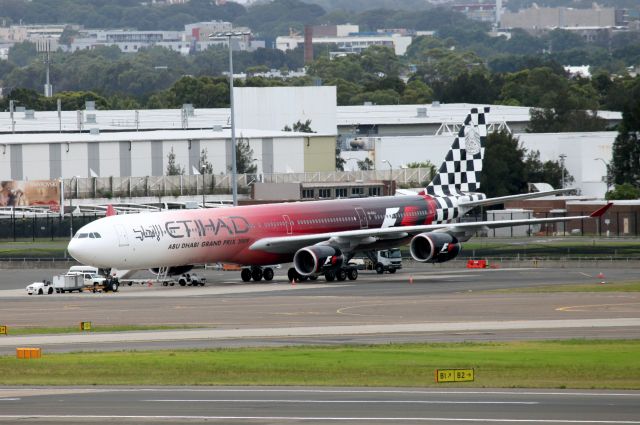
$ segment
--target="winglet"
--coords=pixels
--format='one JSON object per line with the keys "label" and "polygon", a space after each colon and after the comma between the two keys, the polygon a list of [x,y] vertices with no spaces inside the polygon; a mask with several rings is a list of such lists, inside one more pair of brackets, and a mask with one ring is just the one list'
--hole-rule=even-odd
{"label": "winglet", "polygon": [[613,204],[613,202],[609,202],[609,203],[590,214],[590,217],[595,218],[602,216]]}

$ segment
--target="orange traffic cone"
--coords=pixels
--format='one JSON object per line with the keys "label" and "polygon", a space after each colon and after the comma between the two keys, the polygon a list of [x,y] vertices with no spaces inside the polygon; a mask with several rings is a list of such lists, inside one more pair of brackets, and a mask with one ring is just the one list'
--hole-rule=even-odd
{"label": "orange traffic cone", "polygon": [[600,272],[597,276],[598,279],[600,279],[600,284],[606,284],[605,277],[604,273]]}

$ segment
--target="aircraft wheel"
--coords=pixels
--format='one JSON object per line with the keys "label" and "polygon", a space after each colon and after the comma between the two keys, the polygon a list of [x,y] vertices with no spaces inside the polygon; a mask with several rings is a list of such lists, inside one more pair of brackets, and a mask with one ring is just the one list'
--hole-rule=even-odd
{"label": "aircraft wheel", "polygon": [[298,278],[300,279],[298,280],[303,282],[308,280],[310,278],[307,276],[301,276]]}
{"label": "aircraft wheel", "polygon": [[329,271],[325,273],[325,279],[327,282],[331,282],[335,280],[336,277],[335,272],[331,271]]}
{"label": "aircraft wheel", "polygon": [[354,268],[352,268],[348,270],[347,275],[348,279],[351,280],[356,280],[358,277],[358,270]]}
{"label": "aircraft wheel", "polygon": [[391,268],[390,270],[389,268],[389,273],[393,274],[397,271],[396,270],[395,268]]}
{"label": "aircraft wheel", "polygon": [[316,281],[318,278],[318,276],[309,276],[309,280],[314,281]]}
{"label": "aircraft wheel", "polygon": [[265,268],[263,271],[263,279],[264,277],[265,281],[269,281],[273,280],[274,276],[274,272],[272,268]]}
{"label": "aircraft wheel", "polygon": [[44,291],[43,293],[43,289],[39,289],[38,294],[39,295],[43,295]]}
{"label": "aircraft wheel", "polygon": [[378,274],[383,274],[384,272],[384,266],[382,264],[378,263],[378,265],[377,263],[375,269],[377,273]]}
{"label": "aircraft wheel", "polygon": [[54,291],[53,288],[49,288],[48,291],[49,296],[51,293],[52,295]]}
{"label": "aircraft wheel", "polygon": [[345,281],[347,278],[347,272],[343,269],[339,269],[336,273],[336,277],[338,281]]}
{"label": "aircraft wheel", "polygon": [[287,275],[289,282],[294,281],[299,281],[300,277],[295,269],[296,268],[290,268],[288,271]]}
{"label": "aircraft wheel", "polygon": [[263,273],[261,268],[255,268],[251,271],[251,275],[254,281],[258,282],[258,281],[262,280],[263,274]]}
{"label": "aircraft wheel", "polygon": [[251,280],[252,276],[251,270],[247,268],[243,268],[241,271],[241,278],[243,282],[248,282]]}

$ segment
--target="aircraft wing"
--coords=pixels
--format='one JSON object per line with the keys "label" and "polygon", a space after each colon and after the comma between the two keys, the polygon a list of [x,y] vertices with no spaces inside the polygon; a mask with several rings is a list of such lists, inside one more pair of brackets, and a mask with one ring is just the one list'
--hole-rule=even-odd
{"label": "aircraft wing", "polygon": [[289,253],[310,245],[325,242],[347,243],[352,246],[374,242],[380,239],[399,239],[425,232],[444,232],[454,234],[471,235],[478,230],[534,224],[552,223],[601,217],[614,203],[609,203],[589,215],[581,216],[557,217],[534,219],[501,220],[458,223],[445,223],[425,225],[364,229],[336,232],[331,232],[315,234],[264,238],[258,240],[251,245],[250,250],[259,250],[272,253]]}
{"label": "aircraft wing", "polygon": [[560,189],[548,191],[521,194],[498,197],[484,199],[464,202],[460,202],[459,205],[460,207],[471,208],[478,206],[487,206],[492,205],[501,204],[507,201],[529,199],[547,196],[560,194],[570,192],[576,189]]}

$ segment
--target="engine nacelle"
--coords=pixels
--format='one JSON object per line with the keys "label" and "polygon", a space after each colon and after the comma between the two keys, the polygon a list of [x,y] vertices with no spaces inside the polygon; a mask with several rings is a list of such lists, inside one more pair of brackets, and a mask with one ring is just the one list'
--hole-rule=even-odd
{"label": "engine nacelle", "polygon": [[455,237],[446,233],[427,232],[415,236],[410,243],[410,251],[411,255],[416,261],[423,262],[439,263],[448,261],[453,259],[461,252],[461,245]]}
{"label": "engine nacelle", "polygon": [[340,268],[345,262],[344,257],[339,249],[328,245],[317,245],[300,249],[296,253],[293,260],[294,266],[297,272],[303,276],[311,276]]}
{"label": "engine nacelle", "polygon": [[[169,267],[167,274],[167,276],[171,276],[180,275],[184,273],[186,273],[193,269],[194,265],[185,265],[183,266],[177,266]],[[160,268],[152,268],[148,270],[154,274],[158,275],[160,270]]]}

